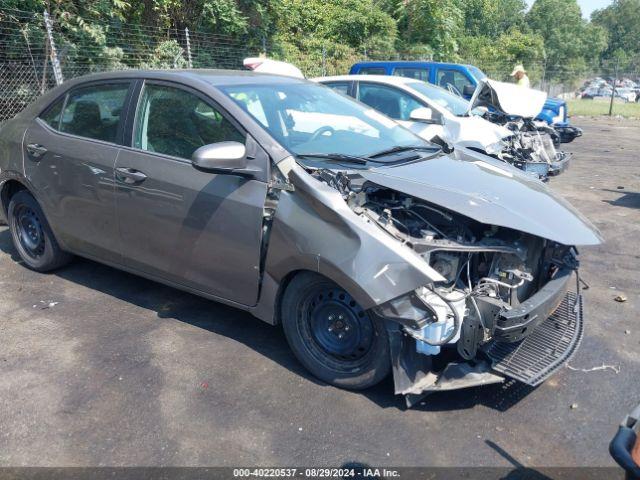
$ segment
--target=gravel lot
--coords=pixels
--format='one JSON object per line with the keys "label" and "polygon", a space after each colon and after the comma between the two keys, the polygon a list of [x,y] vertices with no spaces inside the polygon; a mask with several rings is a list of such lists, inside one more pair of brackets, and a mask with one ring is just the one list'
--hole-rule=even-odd
{"label": "gravel lot", "polygon": [[[640,401],[640,164],[638,153],[640,121],[575,119],[586,134],[566,148],[576,153],[570,170],[549,183],[601,228],[607,244],[582,251],[583,277],[592,287],[585,293],[586,337],[571,366],[586,370],[606,364],[616,367],[587,372],[565,368],[538,388],[492,386],[434,395],[423,405],[405,411],[402,399],[393,396],[390,381],[360,394],[344,391],[315,382],[294,359],[280,330],[267,325],[249,315],[82,259],[49,276],[33,273],[17,262],[6,226],[0,228],[0,466],[187,465],[338,465],[349,460],[393,466],[510,466],[507,454],[526,466],[611,466],[607,447],[620,419]],[[620,293],[629,299],[623,304],[613,300]]]}

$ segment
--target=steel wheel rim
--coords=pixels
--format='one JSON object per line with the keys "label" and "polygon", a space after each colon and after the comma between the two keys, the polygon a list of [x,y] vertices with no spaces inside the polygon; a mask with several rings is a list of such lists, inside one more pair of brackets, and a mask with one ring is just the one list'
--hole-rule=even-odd
{"label": "steel wheel rim", "polygon": [[310,300],[305,311],[305,322],[309,335],[309,339],[321,355],[328,357],[339,364],[355,367],[364,359],[371,350],[375,340],[375,331],[372,321],[364,311],[350,295],[340,289],[327,288],[317,292]]}
{"label": "steel wheel rim", "polygon": [[21,248],[31,258],[36,259],[42,256],[45,250],[45,238],[44,233],[40,219],[37,213],[31,208],[25,205],[20,205],[15,212],[15,223],[18,240]]}

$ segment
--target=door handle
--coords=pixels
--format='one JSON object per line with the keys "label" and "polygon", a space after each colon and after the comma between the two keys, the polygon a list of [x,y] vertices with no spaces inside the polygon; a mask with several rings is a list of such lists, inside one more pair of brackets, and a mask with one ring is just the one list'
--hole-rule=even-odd
{"label": "door handle", "polygon": [[134,169],[125,167],[115,168],[115,174],[117,179],[123,183],[131,185],[140,183],[144,181],[147,177],[144,173]]}
{"label": "door handle", "polygon": [[46,152],[47,154],[47,149],[43,146],[39,144],[34,143],[26,145],[26,148],[30,156],[31,156],[36,159],[42,157]]}

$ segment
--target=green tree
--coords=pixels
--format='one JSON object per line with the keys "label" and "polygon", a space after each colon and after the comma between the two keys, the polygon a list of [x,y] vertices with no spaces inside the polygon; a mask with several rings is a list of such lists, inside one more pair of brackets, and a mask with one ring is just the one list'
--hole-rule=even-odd
{"label": "green tree", "polygon": [[520,29],[524,27],[525,21],[526,2],[523,0],[459,0],[464,16],[465,21],[464,25],[465,35],[470,36],[487,36],[493,38],[497,37],[507,31],[516,28]]}
{"label": "green tree", "polygon": [[580,8],[575,0],[536,0],[526,17],[527,23],[532,31],[540,35],[544,40],[544,44],[547,57],[547,72],[549,77],[567,80],[575,80],[586,73],[588,69],[596,63],[600,55],[607,46],[606,33],[601,27],[589,24],[582,16]]}
{"label": "green tree", "polygon": [[618,59],[621,63],[621,68],[638,68],[640,64],[640,0],[615,0],[611,5],[592,14],[592,23],[605,29],[610,39],[604,57],[611,60]]}
{"label": "green tree", "polygon": [[462,9],[455,1],[447,0],[408,0],[398,9],[399,19],[403,26],[405,42],[410,45],[418,43],[430,46],[434,52],[434,59],[439,60],[455,61],[458,57],[459,41],[464,31],[464,14]]}

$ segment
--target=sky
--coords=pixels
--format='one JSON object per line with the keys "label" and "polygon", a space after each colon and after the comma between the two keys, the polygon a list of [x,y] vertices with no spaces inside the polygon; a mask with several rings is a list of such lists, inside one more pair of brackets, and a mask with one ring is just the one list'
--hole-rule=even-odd
{"label": "sky", "polygon": [[[611,4],[613,0],[577,0],[577,2],[581,8],[584,18],[589,19],[592,12],[597,9],[603,8]],[[531,6],[534,2],[534,0],[527,0],[528,5]]]}

